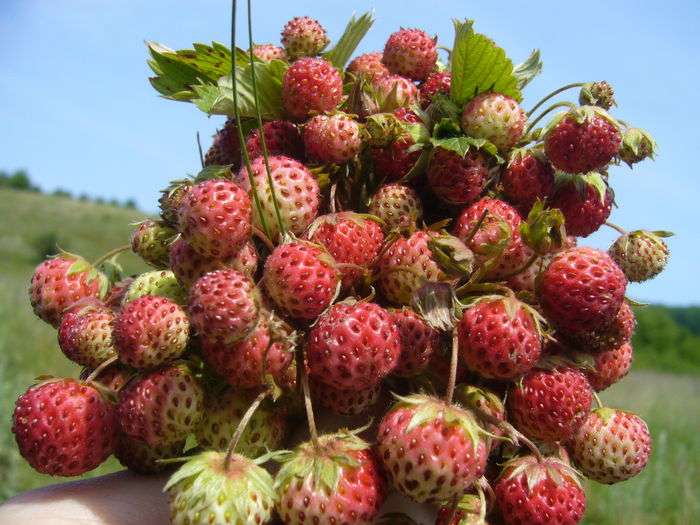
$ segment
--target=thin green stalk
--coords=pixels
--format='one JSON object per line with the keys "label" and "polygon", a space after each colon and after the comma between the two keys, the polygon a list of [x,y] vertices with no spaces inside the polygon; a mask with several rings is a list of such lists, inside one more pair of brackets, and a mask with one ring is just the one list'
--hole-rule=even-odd
{"label": "thin green stalk", "polygon": [[554,104],[541,113],[539,116],[530,123],[525,132],[525,135],[529,134],[536,124],[545,116],[554,110],[558,108],[563,107],[576,108],[577,106],[570,102],[561,102]]}
{"label": "thin green stalk", "polygon": [[109,251],[94,261],[92,264],[93,267],[97,267],[112,257],[118,254],[126,251],[131,249],[131,244],[126,244]]}
{"label": "thin green stalk", "polygon": [[623,228],[607,220],[604,224],[614,230],[623,235],[627,234],[627,231]]}
{"label": "thin green stalk", "polygon": [[255,412],[260,405],[269,394],[269,390],[263,390],[256,398],[249,407],[241,419],[231,440],[228,447],[224,462],[224,467],[227,471],[231,458],[248,424],[252,418]]}
{"label": "thin green stalk", "polygon": [[530,116],[540,107],[547,101],[559,94],[570,89],[577,87],[582,87],[585,83],[574,83],[568,84],[552,92],[539,101],[527,114],[528,118]]}
{"label": "thin green stalk", "polygon": [[201,167],[203,168],[205,167],[205,163],[202,146],[201,143],[199,130],[196,134],[196,139],[198,148],[198,152],[200,160]]}

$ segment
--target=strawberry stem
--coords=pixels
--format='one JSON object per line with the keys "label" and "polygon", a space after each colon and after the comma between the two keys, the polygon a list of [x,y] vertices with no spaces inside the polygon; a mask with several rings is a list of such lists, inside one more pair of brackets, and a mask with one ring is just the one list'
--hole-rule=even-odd
{"label": "strawberry stem", "polygon": [[563,107],[568,107],[574,109],[578,106],[568,101],[565,101],[554,104],[550,106],[545,110],[535,119],[529,124],[525,131],[525,135],[529,134],[536,124],[545,116],[556,109]]}
{"label": "strawberry stem", "polygon": [[131,249],[131,245],[129,244],[124,245],[109,251],[97,259],[91,265],[96,268],[103,263],[112,257],[128,250]]}
{"label": "strawberry stem", "polygon": [[199,130],[196,133],[196,139],[201,167],[204,168],[205,164],[202,146],[201,143]]}
{"label": "strawberry stem", "polygon": [[274,249],[274,245],[268,236],[258,228],[253,226],[252,229],[253,235],[257,237],[268,249],[271,253]]}
{"label": "strawberry stem", "polygon": [[449,376],[445,399],[445,400],[448,405],[452,404],[455,389],[458,363],[458,331],[456,327],[452,331],[452,338],[451,355]]}
{"label": "strawberry stem", "polygon": [[269,390],[264,390],[258,395],[249,407],[241,419],[231,440],[224,461],[224,469],[227,471],[233,454],[249,422],[260,405],[269,394]]}
{"label": "strawberry stem", "polygon": [[603,408],[604,406],[597,392],[593,392],[593,396],[596,402],[598,408]]}
{"label": "strawberry stem", "polygon": [[624,235],[628,233],[628,232],[621,227],[607,220],[604,224],[609,227],[615,230],[621,234]]}
{"label": "strawberry stem", "polygon": [[97,376],[104,370],[112,364],[117,361],[118,357],[119,356],[115,355],[104,361],[93,370],[88,376],[85,380],[86,383],[90,383],[94,381]]}
{"label": "strawberry stem", "polygon": [[555,96],[561,93],[570,89],[578,87],[582,87],[585,83],[571,83],[561,87],[555,90],[547,95],[543,98],[527,113],[528,118],[540,107],[546,102]]}
{"label": "strawberry stem", "polygon": [[312,443],[315,449],[319,449],[318,434],[313,409],[309,384],[308,373],[305,361],[303,358],[303,352],[300,348],[297,354],[297,365],[301,371],[301,379],[305,408],[309,430],[311,437]]}

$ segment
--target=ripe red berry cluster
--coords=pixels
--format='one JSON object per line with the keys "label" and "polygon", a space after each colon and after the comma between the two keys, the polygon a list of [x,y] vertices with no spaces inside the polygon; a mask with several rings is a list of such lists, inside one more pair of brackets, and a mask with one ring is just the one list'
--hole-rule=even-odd
{"label": "ripe red berry cluster", "polygon": [[[168,469],[167,458],[189,457],[167,484],[173,523],[371,524],[380,517],[388,493],[436,508],[436,523],[574,524],[583,519],[586,504],[580,477],[613,484],[639,474],[649,459],[652,441],[645,422],[632,413],[595,404],[596,394],[622,379],[631,367],[634,314],[625,298],[628,281],[648,280],[664,269],[668,256],[664,232],[622,231],[608,253],[576,244],[606,223],[613,204],[610,167],[623,161],[631,165],[653,156],[655,145],[649,134],[615,119],[608,111],[615,103],[607,82],[581,83],[579,104],[560,102],[539,112],[522,110],[519,90],[478,90],[464,99],[452,81],[475,72],[440,58],[436,39],[416,28],[393,32],[383,51],[359,55],[344,70],[322,26],[308,17],[296,17],[284,26],[281,47],[266,43],[251,50],[266,97],[276,90],[281,106],[258,130],[246,115],[231,114],[204,157],[205,169],[195,178],[175,182],[162,193],[160,220],[144,220],[133,232],[130,247],[154,270],[121,279],[107,277],[102,265],[65,252],[41,264],[32,278],[29,298],[38,317],[58,328],[58,343],[65,356],[86,369],[79,378],[52,378],[33,386],[17,400],[13,429],[21,454],[40,472],[63,476],[81,475],[114,454],[126,467],[144,474]],[[308,423],[309,441],[287,431],[301,421]],[[271,460],[282,464],[274,478],[263,466]],[[410,518],[391,514],[385,523],[410,523]],[[374,415],[377,424],[347,431]],[[317,417],[327,433],[318,435]]]}

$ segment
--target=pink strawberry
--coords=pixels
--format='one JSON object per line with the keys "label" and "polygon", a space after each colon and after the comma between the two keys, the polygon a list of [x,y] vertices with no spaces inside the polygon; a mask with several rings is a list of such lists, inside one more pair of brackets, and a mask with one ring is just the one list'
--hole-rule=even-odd
{"label": "pink strawberry", "polygon": [[34,469],[41,473],[60,476],[77,476],[94,469],[111,455],[115,447],[116,420],[113,405],[104,399],[96,388],[72,379],[54,379],[30,387],[16,402],[12,428],[20,453]]}
{"label": "pink strawberry", "polygon": [[477,200],[484,189],[489,177],[489,161],[486,155],[477,151],[469,151],[463,158],[455,152],[438,147],[434,149],[427,170],[428,185],[437,196],[448,204],[457,205],[470,204]]}
{"label": "pink strawberry", "polygon": [[106,293],[107,280],[101,273],[81,257],[65,253],[40,263],[35,270],[31,280],[29,291],[30,301],[35,314],[40,318],[54,327],[58,327],[65,310],[82,300],[91,298],[100,299]]}
{"label": "pink strawberry", "polygon": [[432,356],[440,345],[439,332],[426,323],[420,316],[410,309],[404,308],[390,313],[398,329],[400,348],[399,358],[394,373],[400,376],[408,377],[417,375],[424,371],[429,364]]}
{"label": "pink strawberry", "polygon": [[435,95],[440,94],[449,95],[451,87],[451,73],[446,71],[434,71],[426,78],[424,82],[420,84],[421,104],[423,109],[427,108]]}
{"label": "pink strawberry", "polygon": [[306,344],[306,350],[310,376],[317,380],[337,389],[362,390],[377,384],[395,368],[400,354],[399,331],[389,312],[374,303],[337,303],[323,314],[309,332]]}
{"label": "pink strawberry", "polygon": [[300,58],[291,64],[284,75],[282,89],[282,98],[284,107],[293,120],[303,120],[309,116],[311,112],[320,112],[331,111],[340,104],[343,94],[343,85],[341,76],[337,69],[329,62],[320,58]]}
{"label": "pink strawberry", "polygon": [[470,412],[432,397],[421,395],[413,395],[406,398],[400,398],[384,417],[380,424],[377,439],[378,454],[395,488],[408,497],[418,502],[436,502],[447,501],[460,497],[468,491],[476,480],[484,474],[488,455],[488,446],[483,436],[483,432]]}
{"label": "pink strawberry", "polygon": [[415,80],[424,80],[434,70],[437,59],[437,38],[431,38],[424,31],[417,29],[401,29],[390,36],[385,45],[383,56],[383,62],[392,73],[405,76]]}
{"label": "pink strawberry", "polygon": [[199,424],[204,409],[202,388],[187,364],[175,363],[146,373],[134,379],[120,392],[117,410],[120,426],[127,435],[145,442],[152,447],[179,442],[185,439]]}
{"label": "pink strawberry", "polygon": [[[301,160],[304,158],[304,147],[301,134],[298,128],[293,123],[282,120],[276,120],[264,123],[263,129],[268,155],[282,155]],[[251,161],[264,154],[260,137],[259,128],[254,128],[250,133],[246,141],[246,149]]]}
{"label": "pink strawberry", "polygon": [[482,138],[488,140],[502,152],[507,152],[518,142],[524,131],[526,119],[525,113],[515,100],[505,95],[497,93],[482,93],[474,98],[465,106],[461,120],[462,128],[466,135],[476,138]]}
{"label": "pink strawberry", "polygon": [[372,81],[372,86],[376,94],[381,110],[385,112],[391,112],[402,107],[409,107],[419,102],[420,93],[418,89],[411,80],[403,76],[392,74],[391,75],[375,76]]}
{"label": "pink strawberry", "polygon": [[135,368],[150,368],[160,365],[178,357],[185,351],[189,339],[190,323],[184,311],[177,304],[166,298],[147,295],[125,304],[114,322],[114,339],[121,362]]}
{"label": "pink strawberry", "polygon": [[312,225],[307,232],[307,236],[310,241],[324,246],[338,264],[352,265],[346,268],[340,267],[342,277],[343,287],[347,289],[363,275],[374,263],[384,242],[384,237],[381,227],[375,221],[353,212],[342,212],[320,216]]}
{"label": "pink strawberry", "polygon": [[594,360],[594,369],[585,371],[590,383],[594,390],[599,392],[618,382],[626,376],[631,368],[633,356],[633,347],[628,341],[618,346],[598,353],[593,356]]}
{"label": "pink strawberry", "polygon": [[253,46],[253,52],[254,56],[264,62],[270,62],[273,60],[278,60],[287,61],[287,55],[284,48],[271,44],[257,44]]}
{"label": "pink strawberry", "polygon": [[315,381],[311,386],[314,402],[335,414],[345,416],[353,416],[366,413],[370,408],[376,404],[381,393],[381,384],[376,384],[365,389],[357,390],[337,389],[327,385],[319,381]]}
{"label": "pink strawberry", "polygon": [[522,380],[511,387],[508,399],[508,415],[516,428],[532,439],[544,441],[562,441],[567,439],[575,432],[585,419],[591,407],[593,393],[590,385],[583,372],[569,367],[560,367],[551,370],[535,369],[529,372]]}
{"label": "pink strawberry", "polygon": [[[420,150],[414,151],[408,151],[415,143],[409,134],[404,134],[384,147],[372,147],[370,150],[375,174],[383,178],[387,181],[395,181],[403,179],[413,168],[421,154]],[[420,122],[419,118],[413,111],[402,108],[394,109],[393,115],[401,121],[412,124]]]}
{"label": "pink strawberry", "polygon": [[163,223],[148,219],[139,223],[137,227],[131,234],[131,239],[132,251],[138,255],[151,266],[158,269],[166,268],[168,264],[169,245],[177,233],[175,230]]}
{"label": "pink strawberry", "polygon": [[537,199],[544,201],[548,199],[554,190],[554,172],[549,163],[544,159],[530,152],[520,154],[516,154],[510,161],[503,173],[501,179],[504,192],[508,200],[514,205],[526,216]]}
{"label": "pink strawberry", "polygon": [[460,359],[469,369],[486,378],[509,380],[515,379],[530,370],[540,357],[541,351],[541,337],[537,312],[513,297],[506,298],[488,298],[480,301],[465,310],[458,326]]}
{"label": "pink strawberry", "polygon": [[202,182],[192,187],[178,208],[179,229],[184,239],[197,251],[206,258],[225,259],[235,254],[251,236],[252,211],[250,198],[242,188],[230,181],[213,179]]}
{"label": "pink strawberry", "polygon": [[598,230],[608,218],[612,210],[613,196],[609,188],[605,187],[605,193],[602,197],[599,190],[590,184],[584,183],[580,185],[573,182],[568,182],[557,186],[549,206],[560,209],[565,219],[566,232],[570,235],[585,237]]}
{"label": "pink strawberry", "polygon": [[64,314],[58,332],[58,340],[61,350],[71,361],[84,366],[95,368],[108,359],[116,355],[116,351],[113,340],[114,314],[111,309],[98,302],[74,307]]}
{"label": "pink strawberry", "polygon": [[588,332],[606,327],[614,320],[620,309],[623,301],[627,282],[623,273],[606,253],[592,248],[576,247],[558,253],[542,274],[538,291],[540,303],[546,317],[559,329],[572,333]]}
{"label": "pink strawberry", "polygon": [[394,230],[407,231],[414,229],[423,216],[423,207],[417,193],[410,187],[398,184],[382,185],[372,197],[368,212],[383,221],[385,231],[390,232]]}
{"label": "pink strawberry", "polygon": [[389,71],[382,61],[383,54],[380,52],[372,52],[363,54],[357,57],[350,62],[347,68],[347,72],[357,76],[362,74],[370,79],[376,76],[381,76],[388,75]]}
{"label": "pink strawberry", "polygon": [[168,469],[171,465],[161,461],[169,459],[178,458],[184,456],[185,440],[152,446],[141,440],[130,436],[121,432],[117,438],[114,454],[120,464],[132,471],[143,475],[147,475],[160,473]]}
{"label": "pink strawberry", "polygon": [[260,300],[259,293],[253,282],[245,275],[232,269],[224,269],[207,273],[196,281],[190,290],[189,299],[189,312],[192,325],[199,335],[208,339],[219,340],[225,343],[229,343],[241,340],[255,328],[258,322],[260,307]]}
{"label": "pink strawberry", "polygon": [[196,251],[184,240],[179,239],[170,246],[170,266],[179,283],[185,288],[189,288],[201,277],[208,272],[225,269],[232,269],[248,276],[253,276],[257,270],[258,262],[258,254],[254,244],[250,241],[246,242],[232,257],[223,260],[211,259],[202,256]]}
{"label": "pink strawberry", "polygon": [[360,151],[362,144],[360,133],[360,125],[345,113],[337,113],[332,115],[317,115],[311,118],[304,126],[304,142],[308,157],[320,163],[330,163],[343,164],[357,156]]}
{"label": "pink strawberry", "polygon": [[325,30],[318,21],[306,16],[296,17],[287,22],[282,31],[281,35],[281,39],[288,57],[292,60],[296,60],[297,58],[317,55],[327,46],[330,41]]}
{"label": "pink strawberry", "polygon": [[232,169],[239,169],[241,158],[241,150],[236,123],[234,119],[228,119],[223,128],[214,135],[212,144],[205,156],[205,166],[216,165],[232,165]]}
{"label": "pink strawberry", "polygon": [[307,320],[314,319],[329,306],[336,295],[340,281],[340,275],[331,256],[317,245],[301,241],[297,241],[277,246],[266,260],[263,275],[263,281],[266,292],[275,305],[292,318]]}

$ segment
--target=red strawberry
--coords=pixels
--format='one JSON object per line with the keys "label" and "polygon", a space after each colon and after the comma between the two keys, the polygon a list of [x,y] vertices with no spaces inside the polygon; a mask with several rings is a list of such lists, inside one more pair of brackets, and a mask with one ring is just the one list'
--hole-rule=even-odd
{"label": "red strawberry", "polygon": [[515,379],[530,370],[540,357],[541,351],[541,338],[537,313],[513,297],[507,298],[487,298],[478,302],[465,310],[458,326],[460,356],[464,364],[471,370],[486,378],[509,380]]}
{"label": "red strawberry", "polygon": [[570,235],[585,237],[598,230],[605,222],[611,213],[613,198],[611,190],[606,187],[604,196],[591,184],[584,183],[581,185],[574,182],[567,182],[557,187],[549,205],[552,208],[560,209],[565,219],[566,232]]}
{"label": "red strawberry", "polygon": [[359,124],[345,113],[337,113],[332,115],[317,115],[311,118],[304,126],[304,142],[308,157],[319,163],[331,163],[342,164],[348,162],[359,154],[362,144]]}
{"label": "red strawberry", "polygon": [[282,98],[284,107],[289,115],[295,120],[304,120],[312,112],[322,112],[334,110],[340,103],[343,95],[343,85],[341,76],[337,69],[329,62],[320,58],[300,58],[293,63],[284,74],[282,89]]}
{"label": "red strawberry", "polygon": [[424,371],[429,364],[432,356],[440,344],[439,332],[426,323],[420,316],[410,309],[404,308],[390,313],[398,329],[400,345],[400,353],[394,374],[406,377],[414,376]]}
{"label": "red strawberry", "polygon": [[354,265],[346,268],[340,268],[344,288],[348,288],[362,276],[374,263],[382,246],[384,238],[380,225],[375,221],[352,212],[341,212],[320,216],[309,229],[306,234],[310,241],[324,246],[332,256],[337,263]]}
{"label": "red strawberry", "polygon": [[310,320],[314,319],[329,306],[336,295],[340,281],[340,275],[331,256],[316,245],[301,240],[277,246],[266,260],[263,275],[263,281],[266,292],[275,305],[292,318]]}
{"label": "red strawberry", "polygon": [[316,56],[327,46],[330,41],[325,30],[318,21],[306,16],[296,17],[287,22],[282,31],[281,35],[281,39],[288,57],[292,60],[302,57],[311,56]]}
{"label": "red strawberry", "polygon": [[35,314],[40,318],[54,327],[58,327],[65,310],[84,299],[103,297],[106,291],[107,281],[105,277],[86,261],[80,257],[65,253],[64,254],[48,259],[37,266],[32,277],[29,290],[30,301]]}
{"label": "red strawberry", "polygon": [[382,62],[383,54],[380,52],[372,52],[360,55],[350,62],[347,68],[347,72],[357,76],[361,74],[365,75],[370,79],[376,76],[382,76],[390,74],[388,69]]}
{"label": "red strawberry", "polygon": [[470,150],[463,158],[455,152],[438,147],[434,149],[427,170],[428,185],[437,196],[448,204],[457,205],[470,204],[478,199],[485,187],[489,177],[489,161],[485,154]]}
{"label": "red strawberry", "polygon": [[550,370],[536,369],[529,372],[520,382],[513,385],[508,398],[508,414],[515,427],[529,437],[543,441],[562,441],[567,439],[575,432],[585,419],[590,409],[593,396],[591,387],[583,372],[573,368],[561,367]]}
{"label": "red strawberry", "polygon": [[179,239],[170,246],[170,266],[180,284],[185,288],[189,288],[201,277],[208,272],[225,269],[232,269],[248,276],[253,276],[257,270],[258,260],[258,254],[254,244],[250,241],[246,242],[231,258],[220,260],[203,257],[184,240]]}
{"label": "red strawberry", "polygon": [[347,524],[372,525],[385,498],[384,478],[370,445],[345,430],[337,434],[319,436],[317,446],[309,442],[300,445],[283,460],[283,465],[276,477],[275,488],[278,497],[277,512],[286,525]]}
{"label": "red strawberry", "polygon": [[482,138],[488,140],[502,152],[507,152],[516,144],[523,134],[526,121],[525,113],[515,100],[499,93],[482,93],[473,98],[464,108],[461,120],[462,128],[466,135],[476,138]]}
{"label": "red strawberry", "polygon": [[544,134],[545,154],[556,168],[568,173],[583,173],[602,168],[607,165],[619,149],[621,142],[621,137],[616,125],[612,123],[603,110],[582,115],[578,112],[565,114],[559,121]]}
{"label": "red strawberry", "polygon": [[[264,123],[263,128],[268,155],[282,155],[300,160],[304,158],[304,147],[301,135],[298,128],[293,123],[282,120],[276,120]],[[251,161],[264,154],[263,150],[258,127],[254,128],[250,133],[246,141],[246,149]]]}
{"label": "red strawberry", "polygon": [[430,74],[420,86],[421,101],[421,105],[423,109],[427,108],[435,95],[440,94],[449,95],[451,87],[451,73],[447,71],[435,71]]}
{"label": "red strawberry", "polygon": [[58,332],[58,339],[59,345],[64,354],[72,361],[81,365],[94,368],[106,360],[116,355],[116,350],[112,338],[114,319],[114,314],[111,309],[100,303],[74,307],[64,314]]}
{"label": "red strawberry", "polygon": [[158,269],[162,269],[168,266],[169,245],[177,233],[176,231],[164,223],[154,221],[149,219],[139,223],[137,227],[131,234],[131,241],[132,251],[141,257],[145,262]]}
{"label": "red strawberry", "polygon": [[223,128],[214,135],[212,144],[205,156],[205,166],[216,165],[232,165],[232,169],[239,169],[241,158],[241,150],[236,123],[234,119],[228,119]]}
{"label": "red strawberry", "polygon": [[264,62],[270,62],[273,60],[278,60],[287,61],[287,55],[284,48],[271,44],[257,44],[253,46],[253,52],[254,56]]}
{"label": "red strawberry", "polygon": [[385,231],[389,232],[393,230],[410,231],[414,229],[423,215],[423,208],[420,199],[417,194],[412,188],[398,184],[388,184],[380,187],[378,191],[373,195],[368,211],[383,221]]}
{"label": "red strawberry", "polygon": [[442,400],[422,395],[413,395],[407,398],[400,398],[384,417],[380,424],[377,439],[378,454],[395,488],[416,502],[443,502],[464,495],[483,474],[487,463],[488,447],[482,436],[482,430],[471,413],[454,405],[447,405]]}
{"label": "red strawberry", "polygon": [[183,440],[175,442],[152,446],[139,439],[120,433],[117,438],[116,446],[114,454],[120,464],[132,471],[144,475],[157,474],[168,469],[172,465],[161,461],[164,460],[182,457],[184,455],[185,441]]}
{"label": "red strawberry", "polygon": [[571,343],[580,350],[585,351],[603,352],[618,348],[625,343],[631,340],[634,330],[636,322],[634,314],[628,303],[623,302],[617,314],[612,322],[604,328],[585,332],[580,332],[573,334],[563,334],[567,341]]}
{"label": "red strawberry", "polygon": [[202,388],[189,367],[182,363],[176,363],[146,373],[130,382],[120,393],[117,409],[120,427],[129,436],[144,441],[151,446],[156,446],[183,441],[198,425],[204,409]]}
{"label": "red strawberry", "polygon": [[213,179],[199,183],[190,189],[178,209],[179,229],[184,239],[197,251],[206,258],[225,259],[235,254],[250,237],[252,216],[251,202],[246,192],[233,182]]}
{"label": "red strawberry", "polygon": [[231,269],[224,269],[207,273],[195,282],[190,291],[189,298],[189,312],[192,325],[199,335],[208,339],[229,343],[241,340],[255,328],[258,322],[260,306],[259,293],[253,282],[243,274]]}
{"label": "red strawberry", "polygon": [[377,384],[365,389],[357,390],[336,389],[319,381],[315,381],[311,387],[315,403],[329,410],[335,414],[345,416],[353,416],[366,413],[370,408],[376,404],[381,393],[381,383]]}
{"label": "red strawberry", "polygon": [[559,329],[573,333],[602,329],[610,324],[618,313],[623,301],[627,282],[623,273],[606,253],[595,249],[583,247],[575,247],[557,254],[542,274],[539,289],[539,300],[545,315]]}
{"label": "red strawberry", "polygon": [[376,94],[381,110],[385,112],[391,112],[402,107],[409,107],[419,102],[420,93],[418,89],[410,79],[399,75],[392,74],[383,76],[375,76],[372,81],[372,86]]}
{"label": "red strawberry", "polygon": [[530,455],[516,458],[506,463],[494,489],[496,496],[496,503],[505,524],[534,525],[575,525],[583,519],[586,503],[585,493],[577,477],[576,471],[566,463],[555,457],[550,457],[540,460]]}
{"label": "red strawberry", "polygon": [[633,347],[628,341],[617,347],[611,348],[594,355],[594,369],[586,371],[590,384],[597,392],[601,391],[618,382],[627,375],[631,368],[633,356]]}
{"label": "red strawberry", "polygon": [[401,29],[390,36],[385,45],[383,56],[383,62],[392,73],[405,76],[415,80],[424,80],[434,69],[437,59],[437,49],[436,44],[437,38],[431,38],[424,31],[417,29]]}
{"label": "red strawberry", "polygon": [[71,379],[58,379],[47,381],[31,387],[16,401],[12,428],[20,453],[34,469],[41,473],[60,476],[76,476],[94,469],[112,454],[115,444],[116,420],[113,405],[104,399],[95,387]]}
{"label": "red strawberry", "polygon": [[574,461],[582,473],[588,478],[601,483],[611,484],[627,480],[637,475],[644,469],[651,455],[651,437],[646,423],[634,414],[617,409],[599,408],[591,412],[570,441],[569,446]]}
{"label": "red strawberry", "polygon": [[[370,149],[375,173],[378,176],[383,178],[388,181],[396,181],[405,177],[415,165],[421,153],[420,150],[416,151],[407,151],[415,144],[413,138],[406,134],[398,138],[386,146],[380,147],[374,147]],[[419,122],[419,118],[413,111],[402,108],[394,109],[394,115],[401,121],[414,124]]]}
{"label": "red strawberry", "polygon": [[656,276],[665,268],[669,257],[669,250],[663,238],[673,234],[666,232],[653,232],[639,230],[621,235],[610,248],[608,252],[631,282],[643,282]]}
{"label": "red strawberry", "polygon": [[554,190],[554,173],[552,167],[547,161],[532,153],[517,154],[511,159],[501,178],[504,192],[508,200],[518,208],[525,217],[537,199],[544,201],[548,199]]}
{"label": "red strawberry", "polygon": [[175,303],[166,298],[147,295],[125,304],[114,323],[114,339],[121,362],[135,368],[148,368],[158,366],[178,357],[185,351],[189,338],[190,323],[184,311]]}
{"label": "red strawberry", "polygon": [[355,390],[362,390],[377,384],[395,368],[400,354],[399,333],[396,325],[388,311],[373,303],[358,302],[353,304],[337,303],[321,316],[308,335],[306,349],[310,375],[316,380],[338,389]]}

